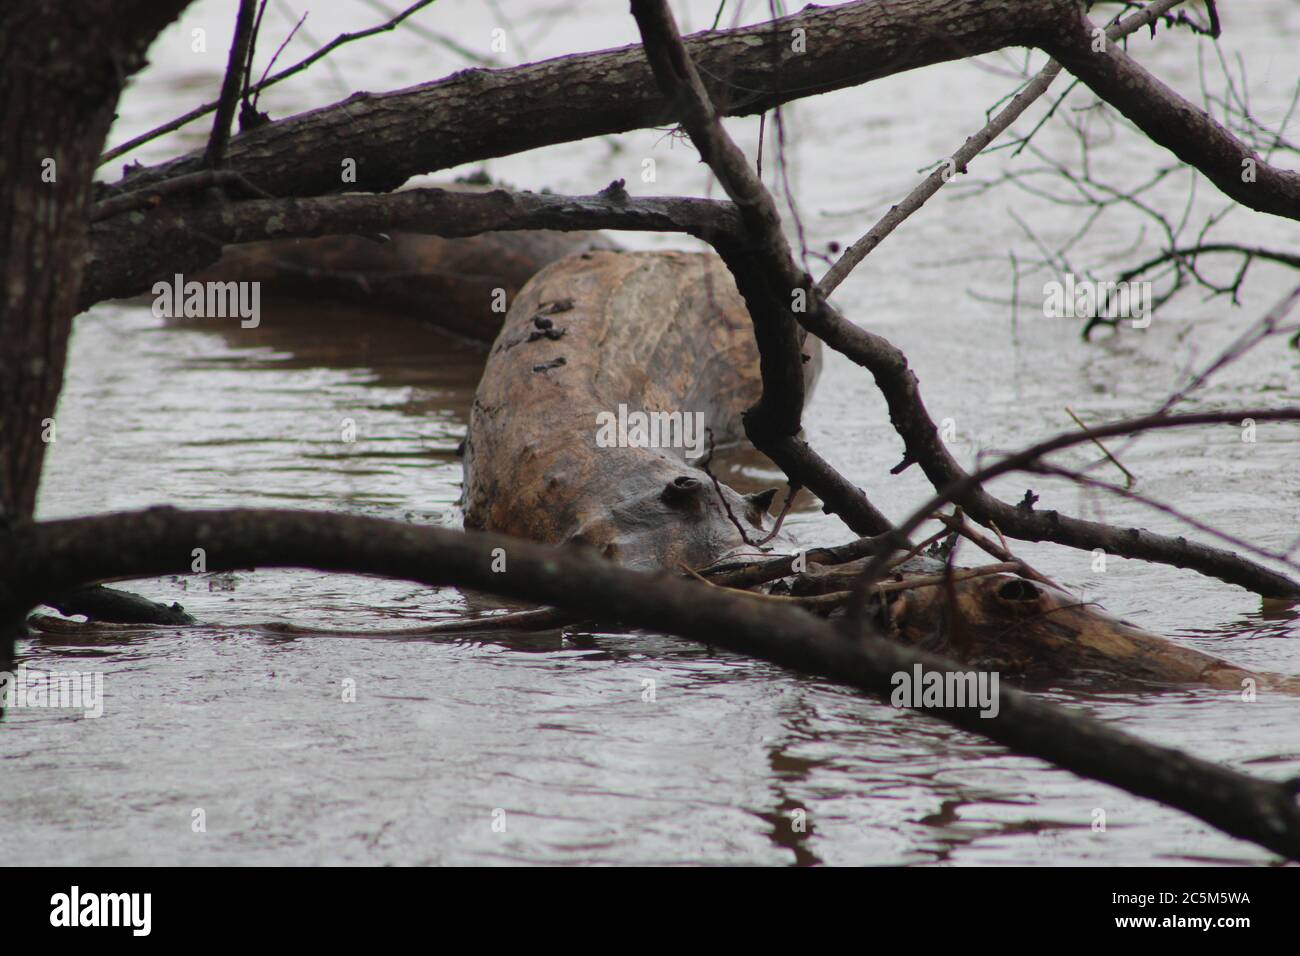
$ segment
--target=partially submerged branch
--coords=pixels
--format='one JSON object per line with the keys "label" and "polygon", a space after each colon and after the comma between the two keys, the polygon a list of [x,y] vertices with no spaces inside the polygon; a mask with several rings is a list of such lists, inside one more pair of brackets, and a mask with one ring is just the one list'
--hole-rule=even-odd
{"label": "partially submerged branch", "polygon": [[[981,486],[997,477],[1018,471],[1035,470],[1048,454],[1098,439],[1135,434],[1147,431],[1211,424],[1237,423],[1247,418],[1259,422],[1300,421],[1300,408],[1283,409],[1255,409],[1170,415],[1164,413],[1092,427],[1087,433],[1065,432],[1016,452],[970,474],[962,473],[899,525],[896,533],[909,536],[943,505],[990,498]],[[1300,583],[1237,555],[1180,538],[1172,539],[1135,528],[1123,530],[1089,522],[1077,522],[1103,529],[1097,546],[1114,555],[1146,549],[1159,550],[1164,563],[1203,570],[1232,583],[1238,583],[1265,596],[1292,599],[1300,597]],[[862,596],[855,610],[861,614],[866,602],[865,589],[882,577],[889,555],[878,552],[868,564],[861,578]],[[1010,509],[1038,517],[1057,513]],[[1079,520],[1058,518],[1057,524]]]}
{"label": "partially submerged branch", "polygon": [[[208,571],[292,567],[393,577],[433,586],[457,586],[579,611],[609,621],[657,629],[836,681],[886,700],[893,696],[896,674],[922,670],[961,674],[947,661],[882,640],[845,641],[835,626],[791,606],[762,602],[667,575],[632,572],[579,551],[552,548],[491,534],[473,534],[364,517],[278,510],[196,511],[156,508],[143,511],[31,524],[0,531],[0,578],[21,605],[32,606],[59,592],[97,581],[191,572],[194,548],[203,548]],[[1077,773],[1184,810],[1228,833],[1252,841],[1290,859],[1300,859],[1300,810],[1290,784],[1265,781],[1138,739],[1073,712],[1006,687],[998,687],[996,713],[985,717],[977,707],[926,708],[924,712],[1025,754],[1040,757]],[[508,556],[508,570],[494,571],[500,552]]]}

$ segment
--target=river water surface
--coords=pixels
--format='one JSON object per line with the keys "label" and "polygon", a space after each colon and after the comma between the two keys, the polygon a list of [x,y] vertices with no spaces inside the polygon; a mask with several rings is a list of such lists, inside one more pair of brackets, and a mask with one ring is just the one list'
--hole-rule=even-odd
{"label": "river water surface", "polygon": [[[780,669],[661,635],[554,633],[440,641],[270,637],[251,626],[271,619],[361,632],[454,616],[478,607],[457,592],[361,578],[277,570],[147,581],[130,586],[221,626],[43,636],[19,647],[29,668],[102,672],[105,716],[13,709],[0,736],[5,785],[0,820],[10,863],[171,864],[685,864],[1169,864],[1269,862],[1270,856],[1181,814],[1005,751],[943,724]],[[139,303],[105,303],[78,319],[38,510],[45,519],[161,504],[183,507],[301,507],[459,526],[460,443],[482,356],[473,349],[398,319],[363,312],[264,306],[260,328],[240,329],[236,320],[166,321]],[[1149,328],[1083,344],[1076,320],[1046,319],[1032,303],[1044,277],[1027,280],[1029,307],[1010,308],[1011,258],[1036,255],[1019,219],[1047,244],[1064,242],[1087,215],[1004,187],[977,196],[966,182],[936,199],[873,254],[835,295],[848,317],[888,336],[909,354],[934,419],[951,418],[960,456],[1013,448],[1070,427],[1066,405],[1089,421],[1148,412],[1290,288],[1295,273],[1258,265],[1237,307],[1187,292],[1158,313]],[[981,126],[987,108],[1014,88],[1019,53],[929,69],[800,103],[785,111],[787,172],[810,252],[853,240],[933,163]],[[1045,572],[1153,631],[1253,668],[1300,675],[1300,613],[1192,573],[1073,551],[1029,544],[1016,549]],[[1300,429],[1276,424],[1244,442],[1239,427],[1155,433],[1124,447],[1141,490],[1266,547],[1284,547],[1300,530]],[[1265,697],[1248,704],[1224,692],[1098,689],[1049,695],[1129,732],[1272,779],[1300,773],[1300,700]],[[414,21],[504,65],[634,41],[626,4],[441,0]],[[716,195],[692,148],[659,130],[494,159],[484,168],[519,187],[588,194],[621,176],[638,193]],[[870,378],[832,354],[805,420],[812,443],[900,519],[929,491],[915,469],[890,477],[902,451]],[[151,66],[126,94],[112,144],[215,95],[231,23],[230,5],[203,0],[156,43]],[[261,100],[276,117],[364,91],[411,86],[470,64],[428,36],[405,29],[349,46]],[[1243,52],[1254,114],[1276,128],[1296,88],[1300,6],[1279,0],[1228,9],[1226,48]],[[1191,398],[1189,409],[1300,403],[1300,357],[1280,339],[1267,342]],[[994,489],[1015,501],[1031,486],[1049,507],[1182,534],[1172,517],[1037,479],[1008,478]],[[1124,125],[1096,122],[1093,173],[1132,187],[1170,158]],[[1217,77],[1211,47],[1164,33],[1131,48],[1158,75],[1197,98],[1199,68]],[[1073,254],[1082,265],[1136,263],[1153,241],[1129,251],[1143,221],[1123,213],[1103,218]],[[318,2],[285,56],[296,59],[337,33],[382,20],[367,3]],[[1239,210],[1221,226],[1225,238],[1295,249],[1295,225]],[[851,535],[814,508],[790,522],[806,543],[840,543]],[[202,143],[207,120],[138,153],[148,163]],[[1034,142],[1061,159],[1077,157],[1073,137],[1055,121]],[[307,6],[271,0],[268,49]],[[1185,174],[1150,199],[1178,219],[1187,193]],[[717,2],[675,4],[685,29],[708,26]],[[679,237],[628,235],[619,240],[639,248],[693,247]],[[976,161],[969,180],[1016,168],[1002,152]],[[773,469],[738,459],[741,482],[777,484]],[[1226,202],[1201,181],[1191,221]],[[753,156],[758,122],[729,124]],[[1061,114],[1083,118],[1090,99],[1078,93]],[[763,174],[778,186],[774,145],[768,142]],[[207,53],[191,50],[194,29],[207,29]],[[505,29],[506,52],[491,52],[493,29]],[[645,158],[656,159],[656,182],[640,180]],[[750,2],[741,20],[760,20],[767,6]],[[1230,279],[1235,261],[1207,265]],[[340,440],[350,418],[357,440]]]}

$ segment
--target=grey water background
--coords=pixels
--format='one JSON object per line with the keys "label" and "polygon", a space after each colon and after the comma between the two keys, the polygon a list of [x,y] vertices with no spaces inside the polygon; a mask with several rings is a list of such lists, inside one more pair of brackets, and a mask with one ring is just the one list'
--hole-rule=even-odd
{"label": "grey water background", "polygon": [[[1217,864],[1269,862],[1270,856],[1179,813],[1002,750],[964,732],[834,686],[664,635],[552,634],[441,642],[269,637],[250,626],[272,620],[363,631],[461,615],[471,605],[455,590],[304,572],[254,572],[135,582],[131,587],[222,626],[32,638],[19,648],[29,668],[102,671],[108,699],[98,721],[64,711],[12,710],[0,735],[0,827],[9,863],[164,864],[794,864]],[[240,329],[237,320],[165,321],[139,303],[105,303],[78,319],[38,511],[45,519],[140,507],[299,507],[459,526],[457,456],[480,360],[475,351],[412,324],[355,310],[265,308],[260,329]],[[947,190],[881,246],[834,296],[845,313],[907,351],[934,419],[952,418],[964,462],[1070,428],[1066,405],[1090,421],[1150,411],[1291,287],[1295,273],[1261,264],[1252,271],[1239,307],[1185,292],[1144,329],[1082,343],[1075,320],[1044,318],[1034,304],[1043,276],[1020,290],[1029,305],[1011,309],[1009,254],[1034,255],[1017,215],[1047,242],[1063,242],[1085,215],[1005,188],[978,195]],[[986,109],[1013,89],[1024,51],[1009,51],[803,101],[785,110],[787,172],[810,250],[852,241],[933,164],[983,124]],[[1016,544],[1027,560],[1136,623],[1247,667],[1300,675],[1298,610],[1185,571],[1110,558],[1103,573],[1084,551]],[[1300,429],[1264,424],[1249,444],[1236,426],[1151,434],[1124,448],[1142,491],[1265,546],[1282,547],[1300,531]],[[1300,773],[1300,700],[1265,697],[1251,704],[1220,691],[1100,690],[1049,695],[1130,733],[1273,779]],[[506,65],[635,41],[625,2],[438,2],[412,21]],[[661,130],[597,139],[473,165],[519,187],[588,194],[623,176],[635,194],[718,194],[693,149]],[[915,469],[890,477],[902,449],[869,376],[832,354],[805,419],[811,442],[897,518],[919,505],[929,489]],[[233,5],[203,0],[162,36],[122,102],[113,144],[214,96],[225,59]],[[364,91],[412,86],[470,64],[424,34],[404,28],[347,47],[261,98],[277,118]],[[1300,6],[1281,0],[1226,8],[1226,46],[1246,56],[1251,107],[1264,124],[1279,124],[1296,89]],[[1300,356],[1275,339],[1228,369],[1186,404],[1201,409],[1300,403]],[[336,35],[384,19],[364,2],[271,2],[262,56],[310,9],[283,63]],[[1042,479],[1009,477],[994,489],[1016,501],[1031,486],[1045,506],[1181,534],[1171,517]],[[1097,121],[1093,171],[1131,187],[1171,158],[1125,126]],[[1197,99],[1199,69],[1218,70],[1208,44],[1164,31],[1130,48],[1156,75]],[[1140,221],[1122,214],[1101,219],[1075,258],[1122,267],[1152,247],[1128,251]],[[1295,225],[1240,209],[1224,221],[1222,237],[1295,249]],[[806,543],[847,541],[844,528],[813,509],[790,522]],[[134,154],[149,163],[203,143],[208,120]],[[1034,162],[998,152],[971,165],[971,182]],[[1055,121],[1034,140],[1056,157],[1073,159],[1074,139]],[[708,27],[717,3],[675,3],[684,30]],[[1177,219],[1190,177],[1182,175],[1152,199]],[[732,469],[753,486],[778,483],[776,472],[739,458]],[[622,235],[630,247],[695,248],[680,237]],[[759,122],[747,118],[727,125],[754,156]],[[1193,209],[1204,215],[1227,202],[1201,181]],[[741,22],[765,19],[766,4],[748,3]],[[770,140],[763,174],[781,185]],[[207,53],[192,52],[193,30],[207,30]],[[645,158],[656,160],[656,182],[641,181]],[[1082,448],[1063,459],[1082,465],[1096,456]],[[505,53],[490,50],[495,28],[504,29]],[[806,833],[790,827],[797,809],[807,811]],[[356,422],[356,442],[340,440],[345,420]],[[207,832],[193,832],[194,810],[203,809]],[[1224,279],[1236,263],[1206,262]]]}

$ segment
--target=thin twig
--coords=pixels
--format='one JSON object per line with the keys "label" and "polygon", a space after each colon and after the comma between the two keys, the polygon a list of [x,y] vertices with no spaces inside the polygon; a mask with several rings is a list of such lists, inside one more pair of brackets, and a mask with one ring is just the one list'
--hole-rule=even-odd
{"label": "thin twig", "polygon": [[[967,139],[950,157],[923,180],[902,200],[893,206],[860,238],[849,246],[818,283],[818,289],[823,296],[828,296],[871,251],[903,222],[919,209],[952,178],[953,173],[965,173],[969,163],[1025,112],[1028,107],[1044,93],[1061,71],[1061,64],[1050,59],[1040,72],[1013,98],[1011,102],[979,131]],[[1134,15],[1107,28],[1106,33],[1111,40],[1119,39],[1150,23],[1183,0],[1157,0]]]}
{"label": "thin twig", "polygon": [[1131,488],[1136,482],[1136,477],[1107,449],[1105,445],[1095,438],[1084,423],[1070,407],[1066,405],[1065,410],[1079,427],[1090,437],[1093,442],[1110,461],[1124,474],[1126,481],[1126,487]]}
{"label": "thin twig", "polygon": [[946,516],[939,514],[938,519],[950,528],[969,540],[992,556],[1004,562],[1014,562],[1022,576],[1034,579],[1057,590],[1066,591],[1061,585],[1039,572],[1022,559],[1011,553],[995,526],[993,530],[998,533],[1001,542],[1000,546],[970,526],[963,515]]}

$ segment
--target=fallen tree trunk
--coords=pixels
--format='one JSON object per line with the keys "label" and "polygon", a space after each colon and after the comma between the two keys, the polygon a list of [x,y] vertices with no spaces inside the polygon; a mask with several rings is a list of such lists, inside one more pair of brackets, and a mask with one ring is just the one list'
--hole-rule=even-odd
{"label": "fallen tree trunk", "polygon": [[1087,683],[1091,687],[1147,685],[1157,687],[1198,685],[1243,693],[1267,689],[1300,695],[1300,678],[1251,671],[1224,660],[1178,644],[1110,615],[1096,604],[1014,574],[997,574],[953,582],[951,593],[941,584],[899,591],[883,606],[882,629],[904,644],[1033,686]]}
{"label": "fallen tree trunk", "polygon": [[[634,416],[643,413],[677,414],[686,426],[697,415],[720,443],[744,437],[743,414],[758,400],[762,386],[752,325],[728,271],[714,255],[597,252],[561,259],[533,277],[515,301],[489,357],[475,400],[465,450],[465,526],[553,544],[587,544],[617,563],[636,568],[702,568],[755,550],[770,497],[742,496],[688,463],[684,444],[662,443],[648,415],[645,434],[634,434]],[[1002,573],[882,591],[877,627],[898,642],[1031,684],[1057,684],[1079,680],[1242,689],[1252,685],[1300,693],[1300,680],[1252,672],[1145,631],[1063,591],[1022,575]],[[838,611],[869,558],[811,569],[793,580],[795,596],[826,595],[808,604]],[[915,558],[895,571],[895,582],[919,581],[944,570],[936,561]],[[810,386],[819,363],[816,338],[805,341]],[[789,552],[796,544],[780,536],[774,543]]]}
{"label": "fallen tree trunk", "polygon": [[[634,567],[699,568],[742,552],[758,553],[750,542],[766,536],[761,522],[771,495],[742,496],[687,461],[702,456],[711,442],[724,445],[743,438],[741,415],[759,396],[758,354],[749,318],[728,271],[714,255],[598,252],[560,260],[534,277],[515,301],[491,353],[473,405],[465,456],[465,527],[496,531],[543,542],[587,544],[619,563]],[[806,369],[811,379],[819,368],[817,342],[808,340]]]}

